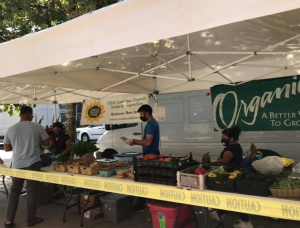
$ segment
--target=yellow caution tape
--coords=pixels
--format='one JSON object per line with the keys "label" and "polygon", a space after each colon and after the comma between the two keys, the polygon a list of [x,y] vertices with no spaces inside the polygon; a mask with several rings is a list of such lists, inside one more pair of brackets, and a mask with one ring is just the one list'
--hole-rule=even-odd
{"label": "yellow caution tape", "polygon": [[269,217],[273,217],[292,220],[300,220],[300,201],[273,198],[269,197],[261,197],[246,195],[205,190],[206,191],[193,191],[181,189],[173,186],[168,186],[153,184],[133,182],[129,180],[116,179],[112,178],[102,178],[98,176],[94,176],[74,175],[66,173],[38,172],[4,168],[0,168],[0,174],[3,175],[28,179],[56,184],[71,186],[104,191],[142,197],[147,198],[192,205],[232,211]]}

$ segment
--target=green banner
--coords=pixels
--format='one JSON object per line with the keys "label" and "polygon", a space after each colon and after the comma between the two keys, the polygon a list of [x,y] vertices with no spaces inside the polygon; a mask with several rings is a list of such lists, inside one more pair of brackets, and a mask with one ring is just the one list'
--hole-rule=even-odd
{"label": "green banner", "polygon": [[232,85],[222,85],[214,86],[211,91],[213,108],[214,126],[215,130],[217,131],[237,125],[244,131],[281,131],[300,130],[300,76],[293,76],[274,79],[270,79],[253,81],[242,84],[236,86]]}

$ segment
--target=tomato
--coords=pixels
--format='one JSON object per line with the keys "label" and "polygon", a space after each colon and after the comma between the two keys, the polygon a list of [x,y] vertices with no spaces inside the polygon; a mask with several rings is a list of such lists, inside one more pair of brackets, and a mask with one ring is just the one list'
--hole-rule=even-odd
{"label": "tomato", "polygon": [[160,153],[159,158],[164,158],[164,156],[165,155],[161,154]]}
{"label": "tomato", "polygon": [[198,168],[195,170],[195,174],[198,175],[205,175],[206,173],[205,169],[199,168]]}

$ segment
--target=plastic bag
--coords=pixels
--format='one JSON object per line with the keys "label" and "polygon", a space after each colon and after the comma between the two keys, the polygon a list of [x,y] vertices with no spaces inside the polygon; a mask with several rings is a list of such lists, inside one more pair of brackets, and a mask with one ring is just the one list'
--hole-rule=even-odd
{"label": "plastic bag", "polygon": [[268,157],[261,159],[263,160],[254,161],[252,164],[252,165],[256,171],[262,174],[275,175],[279,175],[282,171],[284,167],[284,164],[281,158],[277,156],[270,156]]}

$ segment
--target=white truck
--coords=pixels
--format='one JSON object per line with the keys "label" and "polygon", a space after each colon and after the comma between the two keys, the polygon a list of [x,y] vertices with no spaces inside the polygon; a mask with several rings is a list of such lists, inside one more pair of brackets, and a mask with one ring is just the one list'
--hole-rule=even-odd
{"label": "white truck", "polygon": [[[214,126],[212,110],[211,97],[206,95],[207,91],[195,91],[170,94],[163,94],[158,96],[158,107],[166,107],[166,122],[159,122],[160,128],[160,134],[161,154],[184,155],[191,151],[195,157],[202,157],[203,153],[210,152],[210,156],[219,156],[221,152],[224,148],[221,143],[221,133],[214,131]],[[245,152],[249,150],[251,143],[255,143],[258,149],[268,149],[276,152],[285,157],[292,158],[296,160],[300,160],[300,131],[273,131],[263,132],[265,131],[249,132],[250,131],[241,133],[240,142]],[[111,154],[129,152],[142,152],[141,146],[128,146],[119,138],[123,136],[129,138],[141,139],[143,130],[145,126],[144,122],[134,124],[124,124],[107,126],[107,130],[102,137],[100,137],[97,143],[100,152],[103,152],[103,156],[110,156]]]}
{"label": "white truck", "polygon": [[[33,122],[38,122],[43,118],[41,125],[45,128],[47,124],[50,127],[53,123],[55,119],[55,109],[54,105],[36,105],[36,106],[33,110],[33,116],[34,114]],[[4,112],[0,113],[0,143],[3,143],[3,140],[5,135],[8,128],[13,125],[20,121],[20,117],[18,115],[14,116],[8,116],[7,112]],[[57,115],[57,119],[59,116],[59,109],[57,104],[57,111],[56,109]]]}

